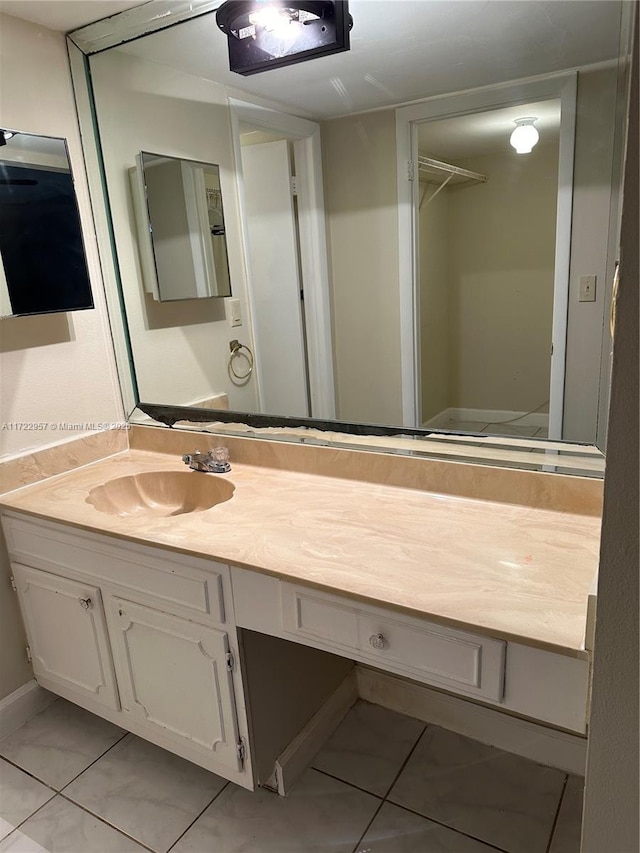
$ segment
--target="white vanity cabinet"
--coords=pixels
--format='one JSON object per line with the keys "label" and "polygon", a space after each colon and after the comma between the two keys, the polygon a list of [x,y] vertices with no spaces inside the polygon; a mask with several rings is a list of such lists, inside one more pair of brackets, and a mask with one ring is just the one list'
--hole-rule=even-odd
{"label": "white vanity cabinet", "polygon": [[360,664],[463,697],[477,700],[488,706],[583,735],[586,731],[589,683],[589,661],[519,643],[443,626],[425,618],[418,618],[349,598],[232,567],[235,621],[238,626],[346,656]]}
{"label": "white vanity cabinet", "polygon": [[24,619],[35,677],[44,687],[175,753],[247,788],[254,789],[245,706],[227,566],[188,555],[177,554],[42,521],[16,516],[3,516],[14,581]]}
{"label": "white vanity cabinet", "polygon": [[19,598],[29,643],[28,650],[35,676],[42,685],[54,691],[66,688],[117,711],[119,704],[100,590],[91,584],[74,581],[33,568],[14,563],[12,567],[14,585]]}
{"label": "white vanity cabinet", "polygon": [[[326,738],[366,682],[373,701],[380,701],[388,690],[417,709],[447,707],[441,725],[449,722],[448,714],[471,715],[474,707],[481,737],[485,726],[482,707],[495,711],[491,726],[500,726],[510,713],[581,736],[585,735],[589,680],[589,660],[445,625],[421,616],[248,569],[228,566],[193,554],[139,543],[6,510],[2,518],[37,681],[43,686],[146,739],[247,788],[262,784],[284,790],[321,745],[319,732]],[[467,706],[464,711],[441,698],[446,694],[457,701]],[[570,750],[583,749],[574,738]]]}
{"label": "white vanity cabinet", "polygon": [[123,712],[138,720],[142,725],[154,727],[168,739],[177,743],[185,739],[214,757],[215,763],[237,772],[243,769],[232,676],[233,658],[227,632],[196,624],[181,617],[177,617],[125,599],[109,596],[108,619]]}

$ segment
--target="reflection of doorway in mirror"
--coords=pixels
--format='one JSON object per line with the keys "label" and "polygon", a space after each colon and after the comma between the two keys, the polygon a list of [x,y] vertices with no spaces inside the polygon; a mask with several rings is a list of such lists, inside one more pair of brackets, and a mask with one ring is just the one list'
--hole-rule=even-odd
{"label": "reflection of doorway in mirror", "polygon": [[295,416],[310,416],[308,359],[305,335],[303,292],[300,258],[300,240],[294,181],[295,168],[293,144],[278,135],[245,128],[241,134],[244,204],[249,259],[251,268],[251,285],[255,340],[261,372],[260,391],[262,411]]}
{"label": "reflection of doorway in mirror", "polygon": [[[422,424],[442,429],[533,437],[548,436],[554,292],[560,115],[559,99],[427,122],[418,128],[419,168],[419,361]],[[508,141],[516,118],[536,115],[541,138],[530,154],[517,154]]]}

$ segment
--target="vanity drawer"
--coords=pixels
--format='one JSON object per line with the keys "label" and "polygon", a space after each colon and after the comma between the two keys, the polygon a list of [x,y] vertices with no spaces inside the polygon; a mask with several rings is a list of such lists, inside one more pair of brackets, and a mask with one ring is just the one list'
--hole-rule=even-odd
{"label": "vanity drawer", "polygon": [[504,693],[505,642],[444,628],[422,620],[409,621],[358,613],[359,645],[366,662],[384,669],[392,669],[407,676],[479,697],[501,701]]}
{"label": "vanity drawer", "polygon": [[427,683],[468,695],[500,702],[503,698],[506,642],[441,626],[424,619],[415,618],[339,598],[308,588],[281,583],[283,636],[305,641],[325,649],[345,653],[359,661]]}
{"label": "vanity drawer", "polygon": [[12,560],[62,574],[74,573],[106,585],[125,588],[156,599],[163,610],[186,615],[193,614],[223,625],[228,617],[225,611],[225,599],[231,601],[230,593],[224,594],[228,586],[228,567],[215,562],[142,545],[51,523],[12,516],[3,516],[3,524]]}
{"label": "vanity drawer", "polygon": [[283,611],[283,628],[290,633],[320,640],[351,651],[359,648],[357,611],[351,606],[339,604],[333,599],[311,590],[282,583]]}

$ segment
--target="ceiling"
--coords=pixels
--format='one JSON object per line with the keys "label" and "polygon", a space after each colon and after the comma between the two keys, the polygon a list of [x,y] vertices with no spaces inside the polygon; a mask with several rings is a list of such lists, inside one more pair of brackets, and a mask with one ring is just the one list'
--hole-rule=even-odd
{"label": "ceiling", "polygon": [[229,71],[225,36],[218,30],[213,12],[122,46],[119,50],[255,95],[276,100],[296,113],[322,119],[531,76],[540,75],[614,59],[618,56],[621,9],[621,0],[411,0],[350,0],[349,7],[354,20],[350,51],[246,77]]}
{"label": "ceiling", "polygon": [[0,11],[13,16],[65,33],[137,6],[142,5],[149,0],[0,0]]}
{"label": "ceiling", "polygon": [[499,152],[516,155],[509,143],[511,133],[515,127],[514,121],[525,116],[535,117],[541,145],[552,141],[558,143],[561,111],[559,98],[531,104],[524,102],[520,105],[423,123],[418,128],[418,147],[421,154],[444,160],[455,160]]}
{"label": "ceiling", "polygon": [[[622,4],[628,0],[429,0],[350,0],[349,7],[354,21],[350,51],[245,78],[229,71],[225,36],[217,29],[214,12],[126,44],[117,49],[251,94],[273,99],[298,113],[320,119],[388,106],[436,95],[583,66],[617,58]],[[1,11],[64,33],[87,24],[140,5],[149,0],[0,0]]]}

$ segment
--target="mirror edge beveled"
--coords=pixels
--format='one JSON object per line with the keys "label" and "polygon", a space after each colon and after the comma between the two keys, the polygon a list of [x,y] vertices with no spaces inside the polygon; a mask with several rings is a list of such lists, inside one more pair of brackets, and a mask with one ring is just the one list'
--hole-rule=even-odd
{"label": "mirror edge beveled", "polygon": [[124,320],[124,299],[119,269],[106,185],[99,133],[95,111],[88,57],[67,35],[66,42],[71,77],[90,201],[92,221],[95,232],[111,340],[113,345],[116,370],[123,411],[129,415],[134,411],[140,398],[134,369],[132,347],[128,328]]}

